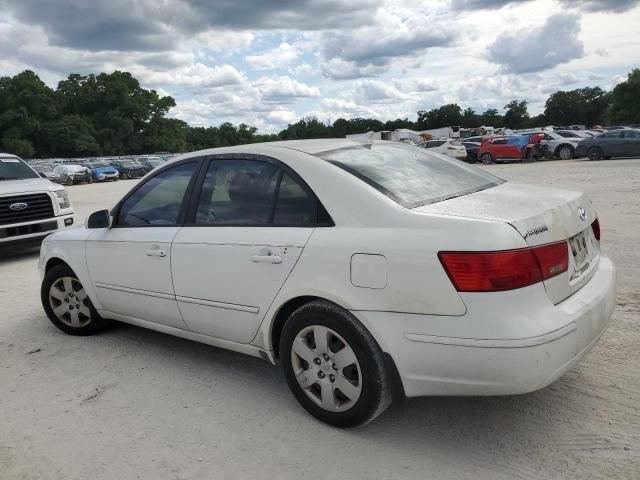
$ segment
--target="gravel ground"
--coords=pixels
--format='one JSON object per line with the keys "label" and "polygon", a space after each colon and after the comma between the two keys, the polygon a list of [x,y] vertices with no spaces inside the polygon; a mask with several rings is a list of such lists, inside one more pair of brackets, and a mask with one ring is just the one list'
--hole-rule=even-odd
{"label": "gravel ground", "polygon": [[[36,250],[11,250],[0,258],[0,479],[117,479],[304,478],[529,479],[640,479],[640,274],[640,159],[599,162],[553,162],[483,167],[509,180],[579,186],[588,191],[600,214],[604,249],[619,267],[618,303],[612,325],[594,350],[573,370],[543,391],[520,396],[489,398],[415,398],[396,406],[365,428],[342,432],[316,422],[295,403],[279,370],[264,361],[130,326],[119,326],[103,334],[83,339],[64,335],[48,322],[40,305]],[[110,207],[134,182],[122,181],[112,184],[69,187],[79,220],[95,209]]]}

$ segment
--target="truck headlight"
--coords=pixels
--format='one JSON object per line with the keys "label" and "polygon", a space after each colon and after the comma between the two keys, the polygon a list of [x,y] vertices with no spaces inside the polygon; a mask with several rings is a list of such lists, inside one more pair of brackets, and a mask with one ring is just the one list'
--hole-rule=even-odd
{"label": "truck headlight", "polygon": [[65,190],[57,190],[59,191],[55,191],[59,206],[60,209],[65,209],[70,208],[70,202],[67,191]]}

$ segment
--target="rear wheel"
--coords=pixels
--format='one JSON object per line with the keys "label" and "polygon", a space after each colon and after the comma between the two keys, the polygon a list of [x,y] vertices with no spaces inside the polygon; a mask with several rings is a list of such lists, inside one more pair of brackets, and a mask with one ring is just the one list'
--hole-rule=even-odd
{"label": "rear wheel", "polygon": [[66,181],[65,182],[66,185],[68,186],[72,186],[74,183],[73,178],[71,177],[67,177]]}
{"label": "rear wheel", "polygon": [[490,164],[494,162],[494,157],[489,153],[487,152],[482,154],[481,159],[482,163],[486,165],[486,164]]}
{"label": "rear wheel", "polygon": [[569,160],[573,158],[574,154],[573,148],[569,146],[562,146],[558,149],[557,154],[558,158],[562,160]]}
{"label": "rear wheel", "polygon": [[316,301],[303,306],[293,313],[283,328],[280,345],[281,360],[288,385],[299,403],[313,416],[326,423],[342,428],[359,426],[371,421],[384,411],[391,403],[390,385],[382,351],[372,336],[357,319],[348,312],[328,302]]}
{"label": "rear wheel", "polygon": [[48,317],[55,326],[66,333],[73,335],[91,335],[97,333],[110,323],[98,315],[81,283],[74,272],[66,264],[59,264],[48,271],[45,275],[41,288],[41,300]]}
{"label": "rear wheel", "polygon": [[600,160],[604,158],[603,150],[599,147],[592,147],[588,150],[587,155],[590,160]]}
{"label": "rear wheel", "polygon": [[129,175],[125,172],[121,174],[121,178],[126,180],[127,179],[129,178]]}

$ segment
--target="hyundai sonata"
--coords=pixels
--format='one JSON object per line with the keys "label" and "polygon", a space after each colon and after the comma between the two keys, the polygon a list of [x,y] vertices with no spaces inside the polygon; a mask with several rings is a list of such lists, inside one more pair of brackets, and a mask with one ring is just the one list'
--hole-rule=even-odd
{"label": "hyundai sonata", "polygon": [[396,391],[405,396],[521,394],[545,387],[570,369],[599,339],[611,318],[615,294],[615,267],[600,251],[600,228],[593,205],[581,191],[507,182],[481,170],[433,152],[399,143],[383,142],[361,144],[343,140],[311,140],[249,145],[207,150],[180,156],[148,174],[111,210],[92,213],[84,227],[56,233],[44,240],[39,265],[43,279],[40,297],[47,315],[58,328],[72,335],[91,335],[116,320],[259,357],[282,366],[289,387],[302,406],[320,420],[339,427],[359,426],[375,418],[389,405]]}

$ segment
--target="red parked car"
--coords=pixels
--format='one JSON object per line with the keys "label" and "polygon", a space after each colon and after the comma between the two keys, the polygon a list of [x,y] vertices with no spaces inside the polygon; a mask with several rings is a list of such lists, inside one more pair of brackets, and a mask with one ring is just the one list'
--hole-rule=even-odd
{"label": "red parked car", "polygon": [[483,163],[487,164],[496,161],[506,162],[507,161],[535,161],[539,156],[539,144],[543,136],[539,134],[523,134],[521,135],[496,136],[483,139],[478,153],[478,157]]}

